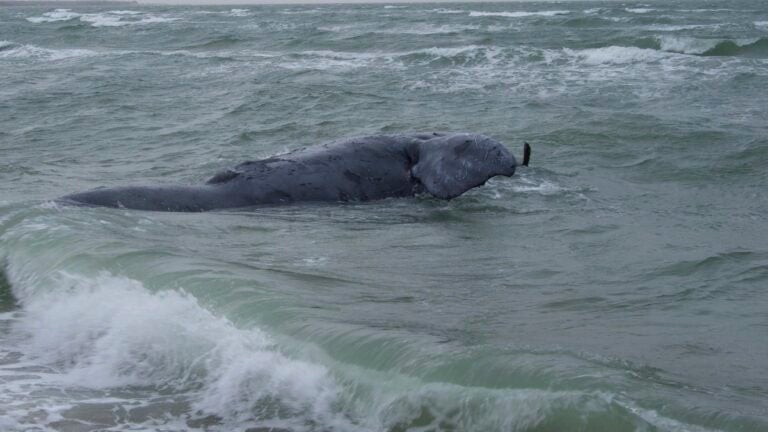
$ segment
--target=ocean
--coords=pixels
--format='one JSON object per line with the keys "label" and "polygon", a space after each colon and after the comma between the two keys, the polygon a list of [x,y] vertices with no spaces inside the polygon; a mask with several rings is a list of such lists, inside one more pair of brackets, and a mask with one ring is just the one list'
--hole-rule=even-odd
{"label": "ocean", "polygon": [[[541,432],[768,431],[768,2],[756,0],[643,2],[555,2],[221,6],[152,6],[133,4],[0,5],[0,431],[510,431]],[[101,186],[199,184],[225,168],[310,145],[356,136],[407,131],[478,132],[500,140],[519,158],[524,141],[533,145],[531,165],[446,202],[426,196],[369,202],[313,203],[197,213],[169,213],[65,206],[55,198]]]}

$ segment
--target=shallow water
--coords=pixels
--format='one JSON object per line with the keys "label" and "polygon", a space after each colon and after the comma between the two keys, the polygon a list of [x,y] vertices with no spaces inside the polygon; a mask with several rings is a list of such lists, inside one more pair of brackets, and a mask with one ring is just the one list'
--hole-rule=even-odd
{"label": "shallow water", "polygon": [[[762,1],[606,3],[602,2],[222,7],[73,6],[68,10],[29,6],[0,8],[0,255],[6,267],[0,280],[0,426],[1,430],[134,430],[449,431],[768,431],[768,222],[768,174],[768,6]],[[423,197],[365,203],[317,204],[192,214],[58,207],[52,198],[98,186],[202,182],[218,170],[246,161],[341,137],[408,130],[476,131],[495,137],[519,155],[523,140],[533,144],[532,166],[448,202]]]}

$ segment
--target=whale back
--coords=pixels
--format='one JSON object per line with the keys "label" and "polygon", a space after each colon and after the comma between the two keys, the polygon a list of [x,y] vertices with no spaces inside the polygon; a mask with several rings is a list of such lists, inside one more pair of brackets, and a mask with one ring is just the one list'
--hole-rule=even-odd
{"label": "whale back", "polygon": [[470,189],[484,184],[489,178],[499,175],[510,176],[514,174],[517,163],[513,155],[500,143],[484,135],[472,134],[455,134],[457,135],[438,136],[423,142],[419,145],[419,151],[418,162],[413,166],[411,171],[414,178],[418,179],[429,193],[438,198],[447,199],[455,198]]}

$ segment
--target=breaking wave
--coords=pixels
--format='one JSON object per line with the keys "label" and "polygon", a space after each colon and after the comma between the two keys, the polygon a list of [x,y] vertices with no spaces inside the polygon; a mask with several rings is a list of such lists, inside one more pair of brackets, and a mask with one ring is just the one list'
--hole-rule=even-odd
{"label": "breaking wave", "polygon": [[623,64],[641,62],[655,61],[664,57],[664,54],[656,50],[643,48],[619,46],[610,46],[608,47],[576,50],[565,48],[564,52],[570,56],[577,58],[587,64],[595,65],[608,64]]}
{"label": "breaking wave", "polygon": [[73,58],[89,57],[99,55],[100,53],[92,50],[84,49],[53,49],[45,48],[33,45],[25,45],[17,44],[7,41],[0,41],[0,59],[33,59],[50,60],[54,61]]}
{"label": "breaking wave", "polygon": [[[216,415],[218,424],[233,425],[250,422],[257,425],[289,427],[301,430],[307,422],[338,424],[344,419],[334,419],[333,402],[338,399],[340,389],[326,368],[318,364],[294,359],[281,352],[272,339],[258,328],[239,329],[226,319],[215,316],[201,306],[194,297],[179,291],[150,292],[135,280],[103,274],[94,278],[62,274],[47,293],[25,291],[24,287],[15,290],[24,307],[24,314],[15,325],[15,331],[29,336],[19,346],[31,363],[53,367],[57,372],[32,380],[33,388],[53,383],[94,390],[131,386],[149,388],[158,395],[166,388],[185,395],[186,410]],[[27,395],[24,388],[13,388],[0,398],[24,399]],[[290,421],[280,418],[287,415],[294,419]],[[24,418],[16,420],[23,425]]]}
{"label": "breaking wave", "polygon": [[134,25],[140,25],[171,22],[179,20],[178,18],[158,16],[151,14],[145,14],[141,12],[126,10],[117,10],[98,13],[80,13],[74,12],[69,9],[57,9],[53,11],[44,13],[41,16],[25,18],[30,22],[35,23],[46,23],[72,20],[76,19],[89,24],[94,27],[116,27]]}
{"label": "breaking wave", "polygon": [[670,52],[708,56],[755,56],[759,57],[768,56],[768,38],[763,38],[748,40],[699,39],[695,38],[683,37],[662,36],[658,38],[659,46],[661,50]]}
{"label": "breaking wave", "polygon": [[451,9],[441,8],[437,8],[439,9],[434,9],[430,10],[430,12],[434,12],[440,14],[460,14],[468,12],[465,10]]}
{"label": "breaking wave", "polygon": [[649,8],[627,8],[624,10],[631,13],[642,14],[646,14],[655,11],[655,9]]}
{"label": "breaking wave", "polygon": [[468,16],[475,17],[506,17],[515,18],[537,16],[545,16],[549,17],[552,16],[569,14],[571,11],[563,10],[554,10],[550,11],[526,12],[525,11],[513,12],[489,12],[471,11]]}
{"label": "breaking wave", "polygon": [[[439,429],[477,431],[546,430],[564,423],[580,429],[596,422],[633,423],[640,427],[685,426],[610,393],[530,388],[486,388],[423,380],[393,372],[380,372],[353,365],[339,364],[312,347],[290,348],[295,342],[279,340],[256,327],[242,328],[204,308],[196,298],[180,290],[151,291],[135,280],[106,273],[93,277],[60,273],[47,278],[17,277],[14,292],[24,311],[0,317],[11,324],[14,337],[3,346],[23,353],[23,361],[0,364],[0,375],[11,379],[0,382],[0,406],[34,403],[40,408],[35,416],[26,416],[27,410],[9,410],[2,425],[9,429],[23,430],[41,425],[55,429],[66,419],[78,423],[100,418],[100,430],[124,430],[126,424],[157,428],[217,430],[269,429],[307,431],[435,430]],[[556,194],[552,186],[542,185],[525,190]],[[63,392],[47,392],[49,388],[67,389]]]}

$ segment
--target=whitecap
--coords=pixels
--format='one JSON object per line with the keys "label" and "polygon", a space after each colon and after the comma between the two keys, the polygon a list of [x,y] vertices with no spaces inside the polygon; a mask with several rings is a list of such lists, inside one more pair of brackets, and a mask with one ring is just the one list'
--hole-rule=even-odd
{"label": "whitecap", "polygon": [[324,26],[320,26],[316,29],[323,31],[336,32],[346,32],[363,28],[356,24],[341,24],[343,25]]}
{"label": "whitecap", "polygon": [[451,47],[435,47],[404,53],[405,55],[422,53],[440,57],[452,57],[469,53],[478,53],[493,49],[490,47],[484,47],[476,45],[465,45],[467,46]]}
{"label": "whitecap", "polygon": [[718,9],[682,9],[677,11],[680,12],[690,12],[699,13],[718,12],[731,12],[735,10],[731,9],[728,9],[720,8]]}
{"label": "whitecap", "polygon": [[688,54],[701,54],[715,47],[720,41],[716,39],[700,39],[688,37],[670,36],[662,36],[657,38],[663,51]]}
{"label": "whitecap", "polygon": [[514,192],[524,193],[527,192],[538,193],[542,195],[554,195],[568,190],[568,189],[549,181],[544,180],[537,184],[535,181],[525,179],[521,181],[526,184],[523,185],[517,185],[513,187]]}
{"label": "whitecap", "polygon": [[551,11],[525,12],[524,11],[514,12],[491,12],[471,11],[469,16],[474,17],[506,17],[515,18],[537,16],[552,16],[569,14],[571,11],[563,10],[553,10]]}
{"label": "whitecap", "polygon": [[625,8],[625,11],[632,13],[641,14],[645,14],[650,12],[655,11],[655,9],[649,8]]}
{"label": "whitecap", "polygon": [[43,13],[42,16],[34,17],[29,17],[25,19],[28,21],[34,23],[45,23],[50,22],[65,21],[80,17],[81,14],[73,12],[69,9],[55,9],[54,11]]}
{"label": "whitecap", "polygon": [[43,59],[56,61],[65,59],[83,57],[88,57],[100,54],[95,51],[84,49],[50,49],[32,45],[17,45],[10,43],[1,47],[6,49],[0,49],[0,58],[17,59]]}
{"label": "whitecap", "polygon": [[321,70],[346,70],[364,67],[376,61],[391,61],[391,57],[387,57],[384,53],[375,53],[343,52],[327,50],[311,50],[298,53],[299,57],[294,59],[290,58],[280,62],[279,66],[287,69],[296,70],[304,70],[308,69]]}
{"label": "whitecap", "polygon": [[582,61],[587,64],[593,65],[610,64],[624,64],[642,62],[655,61],[664,57],[664,54],[652,49],[646,49],[634,47],[616,46],[608,46],[610,47],[595,48],[579,50],[573,50],[568,48],[562,49],[566,54]]}
{"label": "whitecap", "polygon": [[768,30],[768,21],[758,21],[754,22],[755,27],[766,30]]}
{"label": "whitecap", "polygon": [[382,34],[408,34],[419,35],[442,34],[461,32],[464,31],[477,30],[481,27],[469,25],[444,25],[440,26],[428,25],[414,25],[406,28],[395,28],[384,30],[376,31],[373,33]]}
{"label": "whitecap", "polygon": [[115,27],[131,25],[139,25],[170,22],[179,20],[179,18],[165,17],[148,14],[144,15],[142,12],[127,10],[116,10],[97,13],[81,13],[73,12],[68,9],[56,9],[55,11],[43,13],[42,16],[25,18],[30,22],[39,24],[53,22],[66,21],[79,18],[80,21],[88,23],[95,27]]}
{"label": "whitecap", "polygon": [[732,42],[739,47],[743,47],[758,42],[759,38],[738,39],[734,40],[718,39],[702,39],[689,37],[675,36],[661,36],[657,38],[663,51],[687,54],[703,54],[716,47],[721,43],[726,42]]}
{"label": "whitecap", "polygon": [[315,267],[316,266],[321,266],[325,264],[328,260],[328,258],[326,257],[321,256],[319,257],[312,257],[304,258],[302,261],[303,265]]}
{"label": "whitecap", "polygon": [[[33,381],[40,386],[51,385],[98,390],[134,386],[171,389],[188,396],[192,410],[219,416],[224,423],[234,425],[250,424],[263,425],[279,419],[257,409],[267,401],[279,404],[283,413],[289,412],[297,427],[309,421],[324,424],[345,422],[338,418],[334,406],[342,390],[324,365],[292,358],[283,353],[270,336],[257,327],[239,328],[230,321],[215,315],[200,305],[195,298],[181,291],[150,292],[138,281],[105,273],[97,277],[63,274],[48,289],[25,290],[24,286],[14,286],[14,292],[24,305],[24,313],[15,324],[17,334],[28,336],[18,344],[28,360],[44,367],[56,365],[52,372],[35,374]],[[4,398],[23,398],[31,391],[26,387],[2,384]],[[64,401],[52,399],[49,408]],[[62,409],[51,409],[53,415]],[[67,400],[67,409],[74,401]]]}
{"label": "whitecap", "polygon": [[451,9],[441,8],[437,8],[439,9],[434,9],[430,10],[430,12],[434,12],[440,14],[458,14],[465,13],[468,11],[464,10]]}
{"label": "whitecap", "polygon": [[692,24],[686,25],[667,25],[662,24],[658,25],[652,25],[645,27],[646,30],[655,31],[666,31],[670,32],[702,28],[707,28],[718,27],[719,25]]}
{"label": "whitecap", "polygon": [[107,13],[99,13],[95,14],[83,14],[80,18],[81,21],[90,23],[94,27],[115,27],[133,25],[138,25],[173,22],[178,20],[178,18],[160,17],[161,16],[148,15],[139,19],[123,19],[124,15],[114,15]]}
{"label": "whitecap", "polygon": [[234,17],[242,17],[249,16],[250,14],[250,10],[246,9],[231,9],[230,11],[226,13],[226,15]]}
{"label": "whitecap", "polygon": [[108,11],[107,13],[111,14],[120,15],[137,15],[142,13],[143,12],[128,10],[115,10],[113,11]]}

